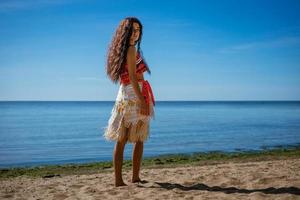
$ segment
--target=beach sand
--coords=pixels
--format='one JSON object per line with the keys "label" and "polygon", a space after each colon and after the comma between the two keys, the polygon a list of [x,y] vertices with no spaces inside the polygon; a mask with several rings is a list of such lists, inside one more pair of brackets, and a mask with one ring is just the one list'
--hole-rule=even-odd
{"label": "beach sand", "polygon": [[141,179],[148,181],[147,183],[130,183],[131,170],[123,170],[123,179],[129,185],[122,187],[113,187],[114,177],[111,168],[106,172],[97,174],[81,175],[73,175],[55,176],[51,178],[37,178],[22,176],[0,180],[0,199],[54,199],[56,200],[65,199],[168,199],[228,199],[232,200],[237,199],[276,199],[280,200],[289,199],[300,199],[300,158],[290,158],[282,160],[254,161],[237,163],[229,161],[222,164],[180,166],[169,168],[141,168]]}

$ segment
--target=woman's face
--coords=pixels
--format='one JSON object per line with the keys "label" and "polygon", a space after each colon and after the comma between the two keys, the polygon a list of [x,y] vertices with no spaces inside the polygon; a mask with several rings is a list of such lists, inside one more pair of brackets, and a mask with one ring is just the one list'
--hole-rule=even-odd
{"label": "woman's face", "polygon": [[140,27],[138,23],[134,22],[133,25],[133,29],[132,34],[130,40],[130,42],[132,45],[136,43],[135,42],[139,39],[140,33]]}

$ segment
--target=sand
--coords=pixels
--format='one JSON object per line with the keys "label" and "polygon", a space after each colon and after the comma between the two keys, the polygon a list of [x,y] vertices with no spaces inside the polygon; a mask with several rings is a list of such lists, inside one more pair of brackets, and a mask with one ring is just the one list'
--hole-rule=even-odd
{"label": "sand", "polygon": [[229,162],[221,164],[217,164],[200,166],[181,166],[170,168],[149,168],[141,170],[141,178],[149,182],[146,183],[130,183],[131,170],[123,170],[123,179],[129,186],[115,188],[113,184],[114,177],[111,171],[97,174],[87,175],[79,175],[57,176],[50,178],[41,178],[19,177],[0,180],[0,199],[53,199],[57,200],[64,199],[156,199],[228,199],[232,200],[237,199],[276,199],[280,200],[289,199],[300,199],[300,158],[290,158],[285,160],[255,161],[239,163]]}

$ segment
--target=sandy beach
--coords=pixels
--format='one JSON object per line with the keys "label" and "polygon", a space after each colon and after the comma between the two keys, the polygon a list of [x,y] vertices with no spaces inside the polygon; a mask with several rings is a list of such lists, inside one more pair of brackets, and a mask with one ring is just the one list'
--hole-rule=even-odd
{"label": "sandy beach", "polygon": [[141,172],[141,178],[146,181],[142,183],[130,183],[131,170],[123,170],[123,179],[129,185],[116,188],[113,184],[113,173],[110,169],[103,173],[83,175],[60,175],[47,178],[43,177],[36,178],[32,177],[22,176],[1,180],[0,199],[54,199],[58,200],[65,199],[149,199],[232,199],[276,199],[280,200],[289,199],[300,199],[300,158],[287,158],[289,159],[278,160],[239,162],[235,163],[230,161],[220,164],[212,164],[200,166],[196,165],[172,167],[152,168],[144,168]]}

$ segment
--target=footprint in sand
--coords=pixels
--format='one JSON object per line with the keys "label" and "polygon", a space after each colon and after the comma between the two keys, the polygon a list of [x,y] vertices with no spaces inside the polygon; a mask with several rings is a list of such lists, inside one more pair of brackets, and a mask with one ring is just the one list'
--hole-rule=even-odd
{"label": "footprint in sand", "polygon": [[90,187],[86,187],[85,189],[84,187],[84,192],[89,194],[91,193],[95,193],[98,191],[94,188]]}
{"label": "footprint in sand", "polygon": [[73,185],[69,186],[72,188],[78,189],[84,187],[86,185],[77,184],[75,184]]}
{"label": "footprint in sand", "polygon": [[13,198],[15,196],[12,194],[5,194],[1,197],[5,199],[6,198]]}
{"label": "footprint in sand", "polygon": [[115,190],[109,190],[105,193],[108,193],[110,195],[117,195],[119,193]]}
{"label": "footprint in sand", "polygon": [[62,200],[68,198],[68,195],[64,194],[55,194],[53,197],[53,199],[58,200]]}
{"label": "footprint in sand", "polygon": [[274,182],[272,181],[277,179],[274,177],[263,177],[265,178],[261,178],[257,180],[257,183],[262,184],[268,184]]}

